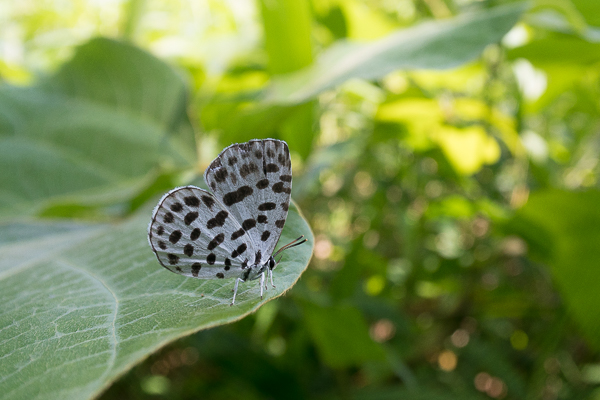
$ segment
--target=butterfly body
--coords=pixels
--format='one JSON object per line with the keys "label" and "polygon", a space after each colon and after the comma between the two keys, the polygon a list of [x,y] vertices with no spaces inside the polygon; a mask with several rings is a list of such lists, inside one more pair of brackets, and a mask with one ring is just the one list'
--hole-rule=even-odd
{"label": "butterfly body", "polygon": [[193,186],[175,188],[163,196],[154,210],[148,231],[149,242],[161,265],[173,272],[194,278],[207,279],[235,278],[234,301],[238,283],[261,278],[261,296],[266,273],[273,283],[272,272],[276,265],[274,250],[286,221],[291,191],[291,164],[287,143],[278,140],[266,139],[231,145],[222,151],[206,170],[204,178],[212,192]]}

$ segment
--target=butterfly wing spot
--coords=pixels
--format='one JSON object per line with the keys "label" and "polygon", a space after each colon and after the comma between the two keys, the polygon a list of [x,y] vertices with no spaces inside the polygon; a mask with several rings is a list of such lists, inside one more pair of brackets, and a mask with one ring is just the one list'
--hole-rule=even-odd
{"label": "butterfly wing spot", "polygon": [[258,168],[256,164],[250,162],[245,164],[240,168],[239,172],[241,177],[244,178],[253,173],[258,172]]}
{"label": "butterfly wing spot", "polygon": [[225,181],[228,175],[228,173],[227,169],[223,168],[219,168],[215,173],[215,178],[217,182],[221,182]]}
{"label": "butterfly wing spot", "polygon": [[207,256],[206,261],[209,265],[214,265],[216,260],[216,255],[213,253],[211,253]]}
{"label": "butterfly wing spot", "polygon": [[274,210],[276,207],[275,203],[271,202],[266,202],[259,205],[258,208],[259,211],[267,211]]}
{"label": "butterfly wing spot", "polygon": [[237,257],[245,252],[247,248],[247,245],[244,243],[240,244],[237,249],[232,252],[231,257],[233,258],[237,258]]}
{"label": "butterfly wing spot", "polygon": [[190,234],[190,240],[194,241],[198,239],[200,236],[201,232],[199,228],[194,228]]}
{"label": "butterfly wing spot", "polygon": [[199,213],[195,211],[193,211],[186,214],[184,220],[185,225],[189,225],[193,222],[198,218]]}
{"label": "butterfly wing spot", "polygon": [[181,231],[177,230],[176,230],[172,232],[169,237],[169,241],[174,244],[175,244],[179,241],[182,236],[182,235]]}
{"label": "butterfly wing spot", "polygon": [[284,187],[284,182],[276,182],[272,187],[273,192],[278,193],[282,193],[291,194],[291,189],[289,188]]}
{"label": "butterfly wing spot", "polygon": [[169,224],[173,222],[174,221],[174,217],[172,213],[170,212],[168,212],[164,214],[163,221],[164,223],[168,223]]}
{"label": "butterfly wing spot", "polygon": [[266,224],[268,220],[267,216],[263,215],[259,215],[257,218],[257,222],[262,224]]}
{"label": "butterfly wing spot", "polygon": [[179,212],[182,211],[183,207],[183,205],[181,203],[177,202],[170,206],[171,211],[175,212]]}
{"label": "butterfly wing spot", "polygon": [[285,155],[283,154],[279,154],[278,159],[279,164],[283,166],[285,166],[287,165],[287,161]]}
{"label": "butterfly wing spot", "polygon": [[223,198],[223,202],[226,206],[230,206],[234,204],[238,203],[242,201],[247,197],[253,194],[253,189],[248,186],[243,186],[234,191],[230,192],[226,194]]}
{"label": "butterfly wing spot", "polygon": [[165,250],[167,249],[167,245],[166,244],[164,241],[159,241],[158,244],[159,248],[163,249],[161,250]]}
{"label": "butterfly wing spot", "polygon": [[259,189],[264,189],[268,187],[270,182],[268,181],[270,180],[266,179],[267,178],[261,180],[256,183],[256,187]]}
{"label": "butterfly wing spot", "polygon": [[282,181],[285,182],[291,182],[292,180],[292,176],[290,175],[282,175],[278,178]]}
{"label": "butterfly wing spot", "polygon": [[192,245],[188,243],[184,247],[184,251],[183,249],[184,254],[190,257],[193,255],[194,249],[193,245]]}
{"label": "butterfly wing spot", "polygon": [[264,231],[261,236],[261,241],[263,241],[264,242],[268,240],[271,234],[271,232],[269,231]]}
{"label": "butterfly wing spot", "polygon": [[233,167],[237,162],[238,161],[236,157],[231,157],[228,159],[228,163],[230,167]]}
{"label": "butterfly wing spot", "polygon": [[228,215],[229,215],[227,211],[222,210],[217,213],[216,216],[208,221],[206,226],[208,229],[212,229],[216,227],[221,227],[223,226]]}
{"label": "butterfly wing spot", "polygon": [[169,253],[168,256],[169,263],[172,265],[176,265],[179,261],[179,257],[177,255]]}
{"label": "butterfly wing spot", "polygon": [[219,233],[221,234],[216,235],[208,245],[207,249],[209,250],[213,250],[222,243],[223,243],[224,239],[224,233]]}
{"label": "butterfly wing spot", "polygon": [[245,234],[245,230],[242,228],[232,233],[231,238],[232,241],[237,239]]}
{"label": "butterfly wing spot", "polygon": [[246,231],[247,231],[255,227],[257,221],[254,219],[245,219],[242,224],[242,228]]}
{"label": "butterfly wing spot", "polygon": [[185,204],[190,207],[198,207],[200,203],[198,198],[195,196],[188,196],[184,198],[184,200]]}
{"label": "butterfly wing spot", "polygon": [[282,220],[277,220],[275,223],[275,224],[278,228],[283,229],[284,226],[286,221],[285,219],[280,219]]}
{"label": "butterfly wing spot", "polygon": [[280,204],[283,210],[287,212],[289,208],[289,203],[287,202],[285,202]]}
{"label": "butterfly wing spot", "polygon": [[272,173],[279,172],[279,168],[280,169],[278,165],[273,163],[270,163],[265,166],[265,174],[268,173]]}
{"label": "butterfly wing spot", "polygon": [[194,277],[198,277],[199,271],[200,271],[202,266],[201,263],[197,262],[193,264],[192,263],[191,271],[192,269],[192,274]]}
{"label": "butterfly wing spot", "polygon": [[210,209],[212,209],[213,205],[214,205],[215,201],[212,197],[208,196],[204,195],[206,196],[202,196],[202,200],[205,205]]}

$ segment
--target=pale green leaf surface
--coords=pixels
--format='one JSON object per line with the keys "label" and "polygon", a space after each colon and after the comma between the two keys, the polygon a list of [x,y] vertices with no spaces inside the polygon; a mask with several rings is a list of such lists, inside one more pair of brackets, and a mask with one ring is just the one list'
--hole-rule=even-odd
{"label": "pale green leaf surface", "polygon": [[280,243],[284,244],[303,234],[309,239],[308,243],[285,252],[282,261],[274,271],[275,289],[266,290],[264,299],[260,300],[258,281],[241,283],[235,306],[229,307],[234,280],[199,280],[174,274],[161,267],[148,245],[146,231],[150,215],[149,210],[120,225],[84,225],[65,223],[25,223],[4,225],[0,230],[0,386],[0,399],[87,399],[96,395],[111,382],[141,360],[167,343],[199,330],[235,321],[254,311],[266,302],[279,296],[294,284],[309,262],[314,241],[309,227],[295,207],[291,207]]}
{"label": "pale green leaf surface", "polygon": [[429,22],[407,29],[401,30],[379,40],[364,44],[345,42],[335,45],[325,51],[313,66],[274,80],[273,84],[268,90],[264,101],[276,103],[299,103],[310,99],[323,91],[336,86],[352,78],[379,79],[389,73],[399,69],[446,69],[459,66],[476,58],[488,44],[499,42],[519,19],[526,6],[522,2],[498,7],[481,12],[462,15],[453,19]]}
{"label": "pale green leaf surface", "polygon": [[[27,88],[0,86],[0,216],[12,216],[38,213],[53,203],[60,202],[94,201],[101,202],[111,198],[127,198],[145,184],[161,163],[181,168],[192,164],[194,157],[193,137],[187,127],[184,106],[185,89],[181,79],[157,59],[132,47],[107,40],[96,39],[80,48],[73,61],[65,65],[58,73],[39,86]],[[146,74],[134,77],[130,68],[139,68]],[[102,63],[86,54],[95,49],[96,58],[104,58]],[[124,69],[126,49],[133,55]],[[187,136],[189,144],[179,140]],[[130,78],[135,83],[125,84]]]}

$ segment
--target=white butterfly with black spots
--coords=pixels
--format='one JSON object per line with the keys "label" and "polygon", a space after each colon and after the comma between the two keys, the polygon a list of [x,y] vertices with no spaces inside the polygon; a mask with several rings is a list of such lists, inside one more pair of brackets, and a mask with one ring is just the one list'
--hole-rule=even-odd
{"label": "white butterfly with black spots", "polygon": [[204,178],[213,193],[194,186],[175,188],[163,196],[154,210],[148,230],[149,243],[162,266],[173,272],[194,278],[211,279],[236,278],[231,306],[235,301],[238,283],[260,278],[260,291],[262,299],[266,272],[269,276],[273,287],[273,270],[279,261],[275,259],[282,251],[306,242],[303,236],[274,252],[287,218],[292,182],[292,171],[288,145],[282,140],[266,139],[231,145],[223,150],[205,171]]}

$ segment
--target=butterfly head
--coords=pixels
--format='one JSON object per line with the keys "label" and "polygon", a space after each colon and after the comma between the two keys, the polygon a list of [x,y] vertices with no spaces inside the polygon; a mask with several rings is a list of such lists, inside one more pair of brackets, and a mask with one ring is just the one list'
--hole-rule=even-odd
{"label": "butterfly head", "polygon": [[276,267],[277,263],[272,255],[267,262],[268,267],[271,271]]}

